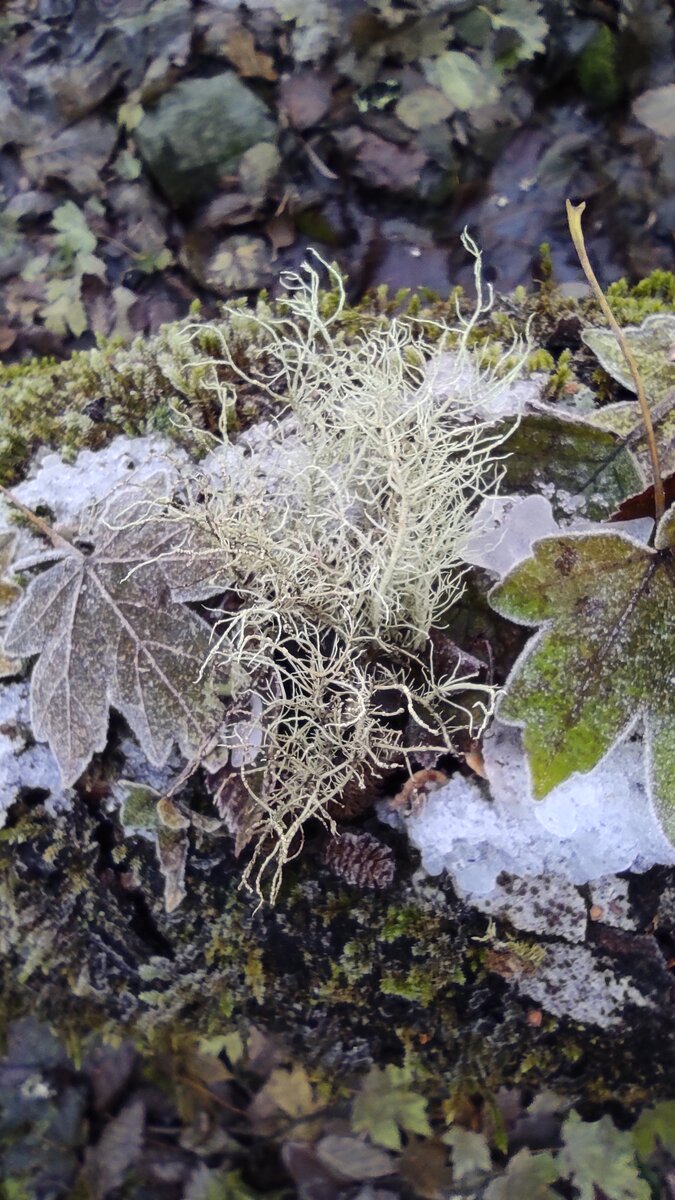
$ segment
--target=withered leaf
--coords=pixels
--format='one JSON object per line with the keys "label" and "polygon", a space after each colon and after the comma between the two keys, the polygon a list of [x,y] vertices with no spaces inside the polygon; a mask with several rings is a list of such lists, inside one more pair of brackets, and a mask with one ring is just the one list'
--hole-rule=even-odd
{"label": "withered leaf", "polygon": [[41,655],[33,671],[31,690],[31,720],[36,738],[49,741],[67,786],[74,782],[106,742],[109,708],[114,708],[126,718],[149,761],[158,766],[166,763],[175,741],[186,756],[193,756],[217,722],[220,710],[202,670],[209,654],[209,627],[199,616],[174,599],[167,577],[179,556],[183,531],[181,523],[158,520],[155,503],[145,487],[129,487],[112,494],[84,528],[88,541],[65,548],[61,559],[33,579],[10,621],[3,649],[11,656]]}

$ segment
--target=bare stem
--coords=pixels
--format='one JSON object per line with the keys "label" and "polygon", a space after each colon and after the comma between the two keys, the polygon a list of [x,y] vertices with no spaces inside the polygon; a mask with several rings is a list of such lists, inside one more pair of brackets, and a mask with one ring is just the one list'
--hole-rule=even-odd
{"label": "bare stem", "polygon": [[4,485],[0,485],[0,492],[5,498],[12,505],[58,549],[67,549],[72,553],[74,549],[72,543],[58,533],[46,522],[16,498]]}
{"label": "bare stem", "polygon": [[665,495],[651,413],[643,384],[634,355],[626,339],[623,331],[616,320],[596,277],[587,254],[581,223],[581,218],[585,208],[585,201],[575,207],[567,198],[566,208],[571,237],[583,270],[602,311],[613,333],[630,370],[640,406],[645,429],[654,483],[655,511],[657,523],[665,512]]}

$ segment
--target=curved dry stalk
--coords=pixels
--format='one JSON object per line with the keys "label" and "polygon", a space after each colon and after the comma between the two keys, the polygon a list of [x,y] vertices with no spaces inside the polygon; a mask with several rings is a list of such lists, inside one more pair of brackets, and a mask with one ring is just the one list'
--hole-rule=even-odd
{"label": "curved dry stalk", "polygon": [[571,236],[583,270],[599,305],[614,335],[631,373],[641,410],[647,441],[653,476],[656,520],[657,524],[665,512],[665,494],[652,418],[642,379],[633,353],[623,331],[616,320],[609,304],[596,277],[587,254],[581,222],[581,218],[586,206],[584,201],[575,207],[568,198],[566,202],[566,209]]}

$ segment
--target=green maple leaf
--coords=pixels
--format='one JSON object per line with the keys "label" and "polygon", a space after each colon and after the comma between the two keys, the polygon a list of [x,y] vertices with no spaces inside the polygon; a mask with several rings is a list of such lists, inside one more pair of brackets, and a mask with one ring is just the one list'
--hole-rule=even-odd
{"label": "green maple leaf", "polygon": [[352,1112],[352,1127],[355,1133],[366,1132],[373,1142],[392,1150],[399,1150],[401,1146],[400,1130],[429,1137],[432,1133],[426,1114],[426,1103],[423,1097],[415,1093],[410,1086],[412,1079],[411,1073],[405,1068],[388,1065],[383,1069],[373,1067],[364,1081],[360,1092],[355,1099]]}
{"label": "green maple leaf", "polygon": [[497,612],[521,624],[543,626],[515,664],[499,708],[500,719],[524,728],[524,745],[529,758],[535,797],[540,798],[576,771],[587,772],[642,718],[653,800],[666,832],[675,837],[675,512],[671,508],[658,526],[654,550],[619,533],[607,532],[547,537],[535,543],[532,556],[521,563],[491,592],[490,601]]}
{"label": "green maple leaf", "polygon": [[573,1182],[580,1194],[580,1200],[595,1200],[598,1188],[608,1200],[650,1200],[651,1190],[647,1182],[638,1175],[630,1134],[619,1131],[608,1115],[595,1122],[583,1122],[576,1112],[572,1112],[565,1122],[562,1132],[564,1145],[559,1156],[559,1162],[570,1174]]}

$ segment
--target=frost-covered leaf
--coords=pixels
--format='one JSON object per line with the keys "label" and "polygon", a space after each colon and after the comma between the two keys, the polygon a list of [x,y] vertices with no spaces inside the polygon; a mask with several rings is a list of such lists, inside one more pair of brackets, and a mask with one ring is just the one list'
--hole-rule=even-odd
{"label": "frost-covered leaf", "polygon": [[581,534],[545,538],[534,544],[533,553],[490,593],[490,601],[497,612],[521,624],[544,626],[516,662],[499,709],[500,719],[524,727],[524,743],[529,759],[535,796],[541,798],[575,771],[588,772],[634,725],[638,717],[643,719],[653,801],[665,831],[675,839],[675,620],[673,605],[675,582],[675,510],[669,510],[659,526],[654,550],[616,533]]}
{"label": "frost-covered leaf", "polygon": [[505,1174],[491,1182],[485,1194],[485,1200],[559,1200],[559,1193],[553,1191],[551,1187],[560,1177],[561,1171],[554,1156],[550,1153],[533,1154],[526,1148],[522,1148],[509,1162]]}
{"label": "frost-covered leaf", "polygon": [[450,1129],[443,1137],[443,1141],[452,1147],[452,1164],[453,1178],[456,1183],[463,1183],[474,1181],[483,1174],[491,1170],[491,1158],[488,1143],[484,1134],[467,1130],[459,1125]]}
{"label": "frost-covered leaf", "polygon": [[366,1132],[374,1143],[392,1150],[399,1150],[401,1146],[400,1130],[429,1137],[432,1132],[426,1114],[426,1101],[410,1087],[412,1076],[408,1069],[389,1065],[383,1069],[373,1067],[364,1081],[361,1090],[355,1099],[352,1111],[352,1127],[355,1132]]}
{"label": "frost-covered leaf", "polygon": [[[626,326],[623,331],[626,340],[633,353],[648,396],[652,404],[660,401],[671,388],[675,387],[675,314],[658,313],[647,316],[640,326]],[[581,336],[586,345],[593,351],[605,371],[614,379],[631,392],[635,392],[635,386],[624,357],[611,331],[594,327],[583,330]]]}
{"label": "frost-covered leaf", "polygon": [[[641,466],[647,478],[651,477],[651,463],[643,421],[637,401],[622,401],[602,407],[592,417],[593,423],[599,428],[611,431],[622,437]],[[651,413],[662,474],[667,475],[675,471],[675,389],[669,389],[661,400],[651,405]]]}
{"label": "frost-covered leaf", "polygon": [[583,1122],[576,1112],[572,1112],[565,1122],[562,1132],[564,1144],[559,1156],[559,1161],[565,1172],[569,1174],[580,1195],[580,1200],[595,1200],[598,1188],[608,1200],[650,1200],[651,1190],[646,1181],[638,1176],[630,1134],[617,1130],[609,1115],[596,1122]]}
{"label": "frost-covered leaf", "polygon": [[322,1164],[336,1176],[351,1180],[375,1179],[392,1174],[395,1169],[395,1161],[386,1153],[355,1137],[331,1134],[321,1138],[316,1147],[317,1155]]}
{"label": "frost-covered leaf", "polygon": [[647,1160],[654,1150],[662,1147],[675,1157],[675,1100],[661,1102],[643,1111],[632,1129],[632,1141],[637,1154],[643,1160]]}
{"label": "frost-covered leaf", "polygon": [[75,782],[94,754],[105,747],[110,706],[125,716],[150,761],[159,766],[166,761],[175,741],[188,757],[198,749],[216,719],[215,703],[200,673],[210,650],[209,627],[197,615],[173,600],[163,567],[162,553],[169,568],[181,527],[151,519],[156,511],[144,488],[129,488],[112,495],[92,522],[89,535],[92,553],[71,546],[60,560],[33,579],[12,618],[5,639],[5,653],[18,656],[41,655],[33,671],[31,691],[31,720],[36,738],[50,742],[66,784]]}

